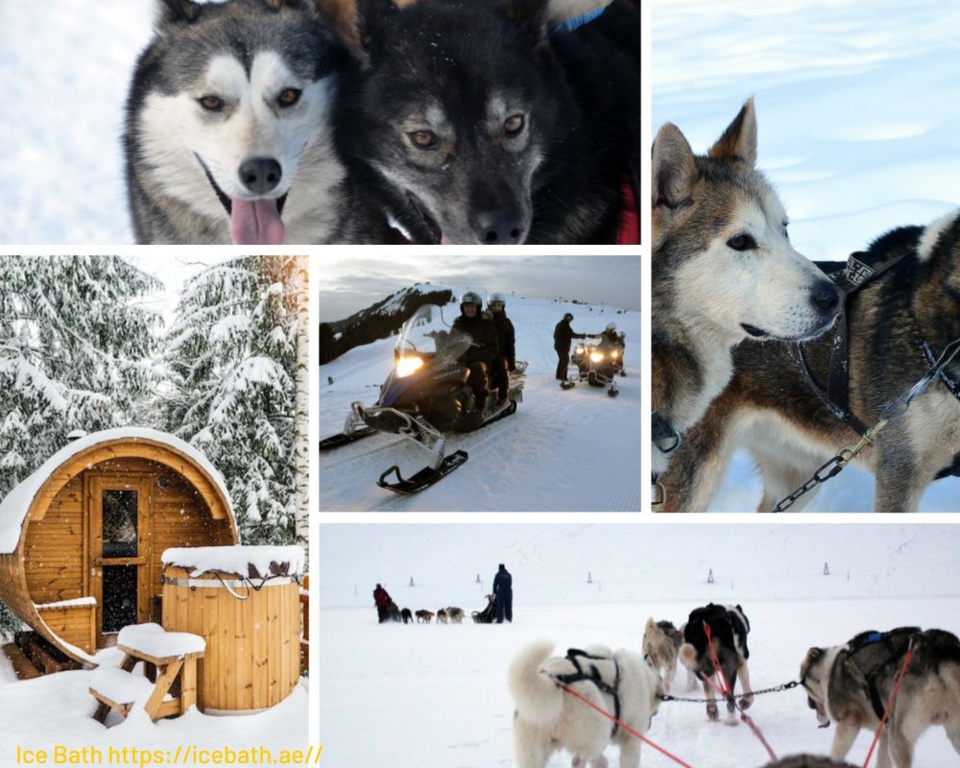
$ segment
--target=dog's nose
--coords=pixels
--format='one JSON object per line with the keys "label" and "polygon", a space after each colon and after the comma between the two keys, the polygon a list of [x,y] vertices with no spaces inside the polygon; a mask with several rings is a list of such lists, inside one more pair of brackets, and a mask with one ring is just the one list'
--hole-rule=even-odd
{"label": "dog's nose", "polygon": [[239,174],[241,182],[247,189],[256,194],[264,194],[273,190],[279,185],[282,175],[282,169],[278,161],[273,158],[265,157],[255,157],[244,160],[239,169]]}
{"label": "dog's nose", "polygon": [[843,293],[837,285],[831,281],[825,280],[821,280],[814,288],[811,295],[811,301],[817,308],[828,314],[835,314],[841,303],[843,297]]}
{"label": "dog's nose", "polygon": [[521,219],[513,214],[496,211],[477,214],[476,225],[476,232],[481,244],[518,244],[524,235],[524,225]]}

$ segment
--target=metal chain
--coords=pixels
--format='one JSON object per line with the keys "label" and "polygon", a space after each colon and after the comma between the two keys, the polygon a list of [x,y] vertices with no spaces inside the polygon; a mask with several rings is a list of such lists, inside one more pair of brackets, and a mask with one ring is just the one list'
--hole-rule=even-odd
{"label": "metal chain", "polygon": [[[751,696],[764,694],[774,692],[778,692],[791,689],[800,685],[800,681],[792,681],[787,683],[772,687],[755,691],[751,691],[748,695],[744,693],[740,696]],[[678,697],[667,694],[658,697],[662,702],[673,701],[695,703],[709,703],[716,699],[696,698]]]}
{"label": "metal chain", "polygon": [[784,511],[793,505],[798,499],[818,485],[823,483],[835,476],[848,464],[855,459],[864,448],[873,443],[879,433],[889,424],[896,421],[904,415],[912,401],[919,396],[953,359],[960,351],[960,338],[949,344],[934,365],[930,367],[906,394],[894,400],[885,407],[876,423],[866,431],[860,440],[855,444],[842,448],[837,455],[821,466],[808,481],[778,503],[771,511],[775,513]]}

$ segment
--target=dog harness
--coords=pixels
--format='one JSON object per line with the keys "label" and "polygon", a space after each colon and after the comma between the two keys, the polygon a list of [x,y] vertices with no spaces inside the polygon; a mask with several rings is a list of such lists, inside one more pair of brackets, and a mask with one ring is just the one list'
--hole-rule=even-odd
{"label": "dog harness", "polygon": [[[570,648],[567,653],[566,657],[575,668],[576,672],[565,675],[554,676],[555,681],[564,685],[570,685],[577,682],[585,681],[593,683],[601,692],[611,697],[613,701],[615,718],[610,738],[616,735],[619,728],[620,710],[619,688],[621,676],[619,664],[613,656],[608,657],[592,655],[578,649]],[[598,668],[594,664],[589,664],[589,671],[584,670],[579,659],[608,661],[613,663],[615,671],[615,678],[612,686],[603,680]]]}
{"label": "dog harness", "polygon": [[[858,636],[856,645],[839,653],[837,660],[847,665],[865,681],[868,690],[871,705],[878,719],[882,720],[886,713],[886,706],[878,687],[879,674],[890,665],[899,662],[922,631],[917,627],[904,627],[881,633],[874,631]],[[887,646],[893,646],[887,656],[877,663],[865,669],[857,661],[857,655],[873,644],[881,641]]]}
{"label": "dog harness", "polygon": [[[791,353],[798,364],[808,385],[830,411],[862,437],[869,429],[849,408],[849,329],[846,298],[896,265],[908,255],[914,252],[913,248],[896,249],[893,254],[884,260],[872,257],[868,252],[853,252],[842,269],[839,262],[818,264],[845,293],[843,310],[838,317],[829,362],[826,387],[815,378],[805,356],[803,343],[791,344]],[[936,362],[937,358],[929,344],[920,334],[916,320],[913,318],[917,346],[928,365],[932,367]],[[939,370],[939,378],[955,398],[960,400],[960,383],[944,370]],[[951,465],[939,471],[934,479],[960,475],[960,454],[956,454]]]}

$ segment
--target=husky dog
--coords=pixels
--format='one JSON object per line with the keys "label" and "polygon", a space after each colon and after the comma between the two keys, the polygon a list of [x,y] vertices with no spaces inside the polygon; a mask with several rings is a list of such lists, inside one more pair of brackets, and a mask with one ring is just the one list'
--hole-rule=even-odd
{"label": "husky dog", "polygon": [[555,26],[547,0],[433,0],[398,8],[392,0],[359,0],[359,35],[369,66],[344,81],[337,113],[336,146],[365,193],[381,201],[390,220],[413,242],[426,244],[615,243],[625,198],[635,214],[640,154],[640,20],[638,0],[614,0],[587,24]]}
{"label": "husky dog", "polygon": [[726,696],[727,724],[734,725],[737,721],[735,715],[737,705],[733,693],[739,675],[743,694],[739,702],[740,709],[747,709],[752,703],[753,697],[749,679],[747,637],[751,626],[740,605],[729,605],[723,606],[711,603],[704,607],[693,610],[684,629],[684,642],[679,651],[680,661],[702,681],[704,693],[711,700],[707,704],[707,715],[712,720],[719,720],[719,713],[715,693],[720,687],[720,671],[731,692]]}
{"label": "husky dog", "polygon": [[222,3],[198,3],[191,0],[155,0],[155,37],[138,60],[129,90],[124,141],[128,200],[138,243],[243,244],[315,243],[359,239],[361,231],[377,238],[375,223],[382,218],[359,210],[361,203],[348,190],[343,167],[334,154],[330,114],[338,79],[353,63],[342,29],[348,29],[347,13],[334,9],[334,0],[316,0],[323,13],[308,0],[228,0]]}
{"label": "husky dog", "polygon": [[437,624],[444,623],[444,624],[448,623],[448,617],[446,609],[440,608],[436,613]]}
{"label": "husky dog", "polygon": [[464,613],[462,609],[458,607],[448,607],[445,611],[450,622],[459,624],[462,623],[464,617]]}
{"label": "husky dog", "polygon": [[425,609],[421,609],[414,612],[418,622],[431,623],[434,616],[434,613]]}
{"label": "husky dog", "polygon": [[413,615],[409,608],[403,608],[400,613],[401,613],[401,617],[404,624],[412,623],[413,619]]}
{"label": "husky dog", "polygon": [[[801,666],[801,681],[822,727],[834,721],[837,726],[831,750],[831,758],[844,760],[861,728],[876,731],[901,669],[905,669],[896,698],[879,741],[878,768],[911,768],[914,746],[922,734],[932,725],[942,725],[956,752],[960,755],[960,640],[953,634],[940,630],[921,631],[915,627],[903,627],[885,633],[863,632],[844,645],[825,648],[810,648]],[[912,657],[904,668],[908,649],[912,649]]]}
{"label": "husky dog", "polygon": [[664,690],[670,692],[677,663],[678,653],[683,641],[683,636],[670,621],[655,621],[651,616],[646,623],[642,641],[642,653],[659,673],[662,679]]}
{"label": "husky dog", "polygon": [[[735,373],[727,388],[713,403],[698,426],[688,432],[662,480],[669,500],[687,512],[706,509],[736,449],[749,450],[763,477],[764,493],[758,510],[767,511],[813,476],[815,471],[845,446],[858,441],[859,434],[816,394],[789,344],[770,343],[762,345],[742,345],[734,351]],[[904,227],[883,235],[864,252],[854,253],[845,272],[862,271],[863,265],[894,264],[847,295],[846,302],[848,361],[843,363],[850,412],[866,426],[874,425],[886,405],[909,391],[950,343],[960,337],[960,211],[956,211],[925,227]],[[960,355],[910,405],[903,417],[885,427],[872,445],[860,454],[857,463],[876,474],[874,509],[878,512],[915,512],[925,488],[937,477],[958,473],[957,455],[960,449]],[[808,365],[819,382],[829,380],[835,335],[830,333],[803,347]],[[790,510],[798,510],[814,496],[812,492],[802,496]]]}
{"label": "husky dog", "polygon": [[523,648],[510,664],[508,675],[508,687],[516,705],[513,732],[516,765],[520,768],[544,768],[553,752],[565,750],[573,754],[573,766],[580,768],[603,768],[608,764],[602,753],[609,742],[620,746],[620,768],[637,768],[640,764],[640,740],[585,703],[562,689],[559,685],[566,685],[593,704],[641,734],[647,733],[664,691],[658,675],[649,662],[637,654],[623,649],[614,652],[603,646],[590,646],[584,650],[570,649],[565,657],[551,657],[553,642],[537,641]]}
{"label": "husky dog", "polygon": [[659,129],[652,150],[652,309],[654,470],[659,473],[666,465],[666,457],[685,431],[698,420],[732,375],[730,348],[745,339],[809,340],[831,327],[841,306],[841,291],[820,270],[792,247],[787,236],[787,214],[772,188],[755,166],[757,151],[757,126],[752,98],[705,156],[694,155],[684,135],[669,122]]}
{"label": "husky dog", "polygon": [[766,764],[763,768],[860,768],[845,762],[841,763],[828,758],[811,755],[795,755],[777,760],[774,762]]}

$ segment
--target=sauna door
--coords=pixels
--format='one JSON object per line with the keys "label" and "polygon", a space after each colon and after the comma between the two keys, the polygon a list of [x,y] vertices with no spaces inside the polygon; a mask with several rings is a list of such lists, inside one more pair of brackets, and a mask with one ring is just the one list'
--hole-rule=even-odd
{"label": "sauna door", "polygon": [[139,475],[114,475],[104,474],[91,477],[90,493],[91,590],[97,601],[97,647],[110,644],[109,638],[125,626],[149,621],[149,561],[147,549],[151,482],[149,478]]}

